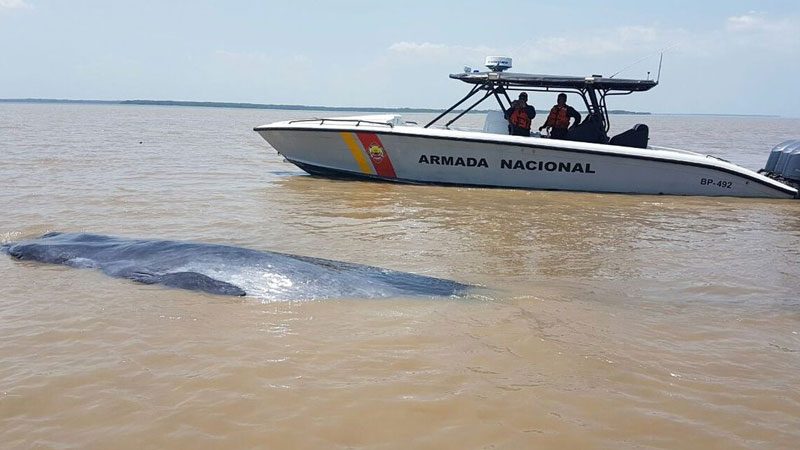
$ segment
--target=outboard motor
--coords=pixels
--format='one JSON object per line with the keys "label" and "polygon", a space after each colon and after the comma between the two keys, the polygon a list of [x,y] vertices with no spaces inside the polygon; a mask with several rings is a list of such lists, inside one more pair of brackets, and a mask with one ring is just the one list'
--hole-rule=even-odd
{"label": "outboard motor", "polygon": [[791,155],[788,158],[782,174],[784,178],[797,182],[800,182],[800,148]]}
{"label": "outboard motor", "polygon": [[785,148],[794,143],[798,140],[787,140],[775,146],[771,151],[764,169],[762,169],[766,172],[775,172],[775,168],[779,158]]}
{"label": "outboard motor", "polygon": [[800,140],[789,140],[781,143],[774,147],[771,151],[764,169],[758,171],[770,177],[800,189]]}
{"label": "outboard motor", "polygon": [[796,140],[794,143],[787,145],[781,152],[779,156],[774,169],[773,172],[779,175],[783,176],[786,168],[786,165],[791,155],[797,153],[800,149],[800,140]]}

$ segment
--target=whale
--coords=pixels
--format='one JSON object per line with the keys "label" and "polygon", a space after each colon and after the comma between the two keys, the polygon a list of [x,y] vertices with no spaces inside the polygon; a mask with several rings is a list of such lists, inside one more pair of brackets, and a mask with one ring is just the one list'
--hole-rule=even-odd
{"label": "whale", "polygon": [[52,232],[33,239],[7,243],[0,246],[0,251],[17,260],[56,264],[85,269],[96,269],[109,276],[122,278],[145,284],[154,284],[224,296],[252,296],[268,300],[305,300],[337,298],[439,297],[459,296],[467,292],[472,286],[454,281],[366,265],[270,251],[263,251],[227,245],[196,242],[150,239],[135,239],[97,234]]}

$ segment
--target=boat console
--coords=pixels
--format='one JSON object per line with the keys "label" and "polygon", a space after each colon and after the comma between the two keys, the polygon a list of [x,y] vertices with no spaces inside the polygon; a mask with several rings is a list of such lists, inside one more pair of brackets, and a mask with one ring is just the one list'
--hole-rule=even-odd
{"label": "boat console", "polygon": [[647,148],[649,139],[649,127],[644,124],[637,124],[632,128],[611,138],[608,143],[611,145],[618,145],[627,147],[642,148]]}
{"label": "boat console", "polygon": [[582,122],[571,127],[568,131],[566,139],[571,141],[604,144],[610,143],[602,118],[597,115],[589,114]]}

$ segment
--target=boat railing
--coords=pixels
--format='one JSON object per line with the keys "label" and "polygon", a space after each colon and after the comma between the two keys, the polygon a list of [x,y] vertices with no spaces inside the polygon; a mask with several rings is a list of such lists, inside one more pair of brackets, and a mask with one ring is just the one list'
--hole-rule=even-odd
{"label": "boat railing", "polygon": [[289,121],[289,124],[307,122],[319,122],[320,126],[327,122],[340,123],[355,123],[355,126],[359,126],[362,124],[389,126],[390,128],[394,128],[394,124],[389,122],[383,122],[359,119],[335,118],[312,118],[308,119],[301,119]]}

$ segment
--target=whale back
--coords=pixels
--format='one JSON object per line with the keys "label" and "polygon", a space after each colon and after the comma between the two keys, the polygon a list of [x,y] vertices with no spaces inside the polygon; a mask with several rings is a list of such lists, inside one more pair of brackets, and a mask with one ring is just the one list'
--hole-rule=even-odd
{"label": "whale back", "polygon": [[147,284],[155,284],[221,295],[250,295],[271,300],[286,299],[295,300],[333,298],[373,298],[405,296],[448,296],[459,295],[471,287],[454,281],[346,262],[217,244],[166,240],[136,239],[84,233],[63,233],[53,232],[35,239],[5,245],[0,249],[16,259],[102,270],[105,274]]}

